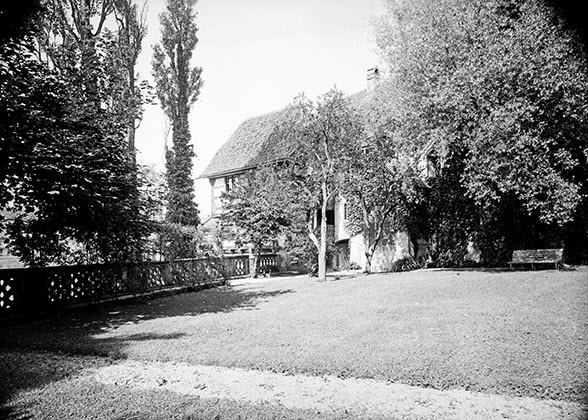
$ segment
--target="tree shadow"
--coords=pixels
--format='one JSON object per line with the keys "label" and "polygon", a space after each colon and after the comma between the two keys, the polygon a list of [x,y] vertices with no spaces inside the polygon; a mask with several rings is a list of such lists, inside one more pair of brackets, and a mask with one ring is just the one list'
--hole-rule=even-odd
{"label": "tree shadow", "polygon": [[160,340],[163,347],[166,341],[182,338],[187,333],[143,333],[114,337],[100,337],[103,333],[125,324],[172,317],[195,317],[205,314],[230,312],[236,310],[255,310],[260,302],[286,294],[295,292],[290,289],[270,291],[226,286],[162,297],[144,297],[127,301],[119,301],[68,309],[24,319],[14,319],[0,324],[0,377],[3,383],[0,387],[0,418],[15,419],[28,419],[27,414],[7,403],[20,392],[37,388],[74,376],[86,368],[109,364],[114,359],[126,359],[125,349],[132,343]]}

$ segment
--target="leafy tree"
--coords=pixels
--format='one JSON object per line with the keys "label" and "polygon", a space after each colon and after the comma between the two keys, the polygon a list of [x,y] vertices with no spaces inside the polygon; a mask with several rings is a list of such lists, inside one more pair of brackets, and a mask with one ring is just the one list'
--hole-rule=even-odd
{"label": "leafy tree", "polygon": [[[42,61],[45,52],[47,62],[85,85],[96,105],[108,108],[110,112],[127,121],[127,133],[131,160],[135,160],[135,152],[134,148],[136,123],[141,117],[143,99],[137,81],[135,67],[147,30],[146,25],[145,4],[141,9],[131,0],[60,0],[47,3],[42,27],[43,31],[36,36],[39,46],[39,57]],[[114,32],[106,26],[106,22],[113,17],[115,24]]]}
{"label": "leafy tree", "polygon": [[84,85],[88,106],[101,107],[104,92],[100,86],[104,82],[103,71],[108,70],[101,65],[100,49],[103,41],[102,37],[107,19],[112,13],[114,9],[114,0],[56,0],[44,3],[45,10],[42,28],[42,33],[38,34],[39,58],[45,53],[48,62],[70,76],[78,83]]}
{"label": "leafy tree", "polygon": [[[474,240],[479,223],[479,210],[472,199],[468,197],[466,187],[462,185],[461,178],[463,171],[466,148],[452,145],[446,156],[442,173],[433,179],[428,180],[431,187],[429,192],[427,205],[428,217],[420,222],[426,224],[425,230],[429,239],[429,257],[436,264],[442,266],[460,266],[465,262],[468,252],[468,245]],[[503,249],[499,245],[498,249]]]}
{"label": "leafy tree", "polygon": [[362,143],[349,144],[347,149],[349,164],[344,173],[344,182],[342,193],[346,200],[346,216],[345,227],[352,234],[362,234],[364,242],[364,251],[366,259],[365,272],[370,273],[373,256],[384,235],[408,228],[408,216],[412,205],[419,201],[418,177],[413,168],[400,156],[394,154],[396,149],[393,139],[375,132]]}
{"label": "leafy tree", "polygon": [[202,254],[200,246],[203,242],[203,237],[199,227],[165,222],[159,224],[158,232],[159,238],[162,244],[161,251],[166,261],[172,261],[177,259],[196,258]]}
{"label": "leafy tree", "polygon": [[154,165],[141,165],[139,169],[139,185],[142,198],[145,202],[144,209],[149,220],[159,222],[164,220],[165,208],[165,197],[167,193],[167,187],[164,172],[159,171]]}
{"label": "leafy tree", "polygon": [[[308,200],[308,208],[311,212],[308,219],[307,232],[318,251],[318,274],[320,282],[326,280],[326,258],[328,245],[327,226],[327,212],[342,189],[343,181],[341,174],[343,169],[347,166],[350,155],[345,153],[346,144],[360,143],[364,133],[361,116],[344,97],[341,91],[333,89],[318,98],[316,104],[302,96],[298,97],[290,108],[287,119],[278,129],[276,135],[285,139],[286,143],[293,146],[292,159],[299,167],[298,183]],[[318,235],[314,232],[317,225],[319,229]]]}
{"label": "leafy tree", "polygon": [[[29,265],[43,265],[53,262],[89,262],[130,260],[134,250],[140,248],[148,228],[137,206],[139,200],[134,178],[137,169],[128,157],[125,138],[126,122],[110,105],[108,92],[100,87],[111,69],[105,67],[96,31],[89,27],[65,26],[66,20],[51,19],[52,13],[63,19],[64,3],[48,3],[39,26],[44,32],[34,32],[0,48],[0,114],[1,160],[0,179],[4,187],[0,196],[0,205],[14,215],[3,223],[13,252]],[[81,24],[88,23],[92,8],[84,1],[73,20]],[[62,22],[60,44],[50,43],[47,34],[53,30],[48,22]],[[103,4],[102,10],[105,14],[109,6]],[[39,53],[39,44],[46,55]],[[36,38],[37,45],[29,41]]]}
{"label": "leafy tree", "polygon": [[[413,2],[387,1],[388,12],[378,26],[378,41],[391,69],[390,98],[401,115],[396,131],[412,149],[428,149],[440,159],[442,176],[458,179],[467,196],[473,200],[478,218],[477,236],[491,241],[481,247],[490,248],[498,243],[486,235],[489,229],[501,229],[495,218],[507,215],[509,207],[529,226],[518,232],[536,233],[517,246],[561,246],[566,226],[577,224],[587,205],[587,114],[588,83],[584,49],[575,36],[546,3],[540,0],[512,1],[418,0]],[[463,165],[444,165],[451,149],[462,149]],[[499,239],[507,254],[515,241],[506,239],[513,233],[496,231],[495,239]],[[584,233],[588,234],[586,223],[581,223]],[[558,239],[552,235],[553,230],[560,232]],[[455,175],[447,172],[459,169]]]}
{"label": "leafy tree", "polygon": [[42,65],[17,59],[8,65],[13,76],[8,83],[1,83],[0,93],[3,122],[2,127],[2,152],[6,160],[4,168],[4,205],[20,215],[7,226],[14,252],[29,264],[36,265],[61,260],[61,255],[66,255],[71,239],[87,247],[87,260],[114,260],[125,259],[122,253],[135,246],[127,242],[130,229],[142,229],[139,216],[131,211],[131,202],[137,199],[131,176],[132,169],[125,153],[124,127],[115,123],[103,112],[86,108],[78,100],[82,94],[79,90],[73,91],[71,85],[59,75],[52,73]]}
{"label": "leafy tree", "polygon": [[112,61],[111,66],[118,69],[122,80],[114,84],[118,86],[117,94],[119,95],[115,103],[119,107],[118,114],[127,114],[128,146],[132,159],[136,162],[135,141],[135,133],[142,114],[142,97],[137,78],[136,69],[137,61],[142,48],[142,43],[147,33],[146,18],[146,3],[140,8],[131,0],[114,0],[114,14],[117,24],[117,32],[110,36],[114,37],[110,56]]}
{"label": "leafy tree", "polygon": [[233,189],[222,196],[223,204],[223,212],[220,219],[225,231],[225,236],[236,238],[242,243],[252,245],[254,255],[256,256],[253,276],[258,277],[260,268],[259,263],[262,250],[269,245],[274,245],[280,235],[297,234],[304,230],[305,222],[304,217],[305,213],[304,201],[297,191],[291,167],[284,163],[279,165],[269,165],[260,167],[253,171],[242,175],[235,181]]}
{"label": "leafy tree", "polygon": [[[114,0],[112,13],[116,22],[116,27],[114,32],[107,29],[102,37],[104,53],[103,66],[107,69],[104,89],[109,92],[108,99],[110,111],[125,123],[128,148],[127,154],[134,168],[133,174],[137,190],[139,191],[140,181],[136,161],[135,138],[136,130],[140,124],[143,111],[143,104],[150,101],[150,95],[145,95],[146,81],[139,83],[136,68],[138,57],[142,47],[142,43],[147,32],[146,21],[145,2],[141,8],[131,0]],[[142,201],[133,204],[133,212],[142,213]],[[143,250],[137,248],[134,259],[138,260],[142,258]],[[137,231],[135,240],[140,241],[141,232]]]}
{"label": "leafy tree", "polygon": [[172,125],[172,148],[166,150],[166,165],[169,190],[167,220],[173,223],[196,226],[199,222],[198,210],[194,198],[194,183],[192,177],[192,159],[195,155],[191,141],[188,118],[190,109],[197,99],[202,85],[202,69],[198,67],[190,68],[190,62],[195,48],[198,42],[194,8],[197,0],[166,0],[166,12],[160,15],[162,35],[161,42],[154,47],[152,66],[152,73],[156,82],[156,90],[161,106]]}

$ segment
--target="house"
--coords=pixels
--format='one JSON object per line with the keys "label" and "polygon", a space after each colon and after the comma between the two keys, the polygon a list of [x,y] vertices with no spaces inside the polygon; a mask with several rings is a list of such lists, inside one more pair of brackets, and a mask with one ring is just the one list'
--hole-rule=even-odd
{"label": "house", "polygon": [[[211,219],[204,223],[213,223],[222,211],[221,194],[230,190],[236,177],[267,162],[284,160],[288,158],[285,151],[291,149],[279,143],[285,141],[273,135],[275,126],[285,115],[287,108],[286,108],[248,119],[242,123],[216,153],[207,167],[198,178],[208,178],[211,188]],[[363,238],[361,234],[351,235],[345,230],[346,204],[344,197],[339,197],[331,206],[327,213],[328,234],[332,235],[339,251],[330,262],[331,267],[336,268],[352,265],[364,267],[365,261]],[[372,267],[374,271],[389,269],[394,261],[407,256],[418,257],[426,253],[426,243],[413,241],[406,232],[392,232],[384,238],[373,256]],[[378,68],[371,68],[367,74],[367,89],[348,96],[352,104],[359,107],[369,102],[373,95],[373,89],[379,78]],[[226,252],[235,252],[234,244],[226,243],[222,246]],[[283,258],[281,268],[285,268],[285,258]]]}

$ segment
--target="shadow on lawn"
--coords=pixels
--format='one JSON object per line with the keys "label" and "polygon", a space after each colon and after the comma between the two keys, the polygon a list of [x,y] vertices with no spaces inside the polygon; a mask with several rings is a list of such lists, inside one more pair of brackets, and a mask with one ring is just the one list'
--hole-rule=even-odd
{"label": "shadow on lawn", "polygon": [[259,301],[294,292],[289,289],[270,291],[242,288],[221,287],[163,297],[148,297],[65,310],[27,320],[13,321],[0,324],[0,377],[2,381],[0,388],[0,419],[29,419],[22,410],[6,405],[12,397],[22,391],[39,387],[70,377],[91,366],[108,364],[109,359],[125,358],[125,349],[130,343],[157,340],[173,340],[183,337],[186,333],[145,333],[116,337],[98,337],[104,332],[125,324],[178,316],[198,316],[202,314],[228,312],[239,309],[255,309]]}

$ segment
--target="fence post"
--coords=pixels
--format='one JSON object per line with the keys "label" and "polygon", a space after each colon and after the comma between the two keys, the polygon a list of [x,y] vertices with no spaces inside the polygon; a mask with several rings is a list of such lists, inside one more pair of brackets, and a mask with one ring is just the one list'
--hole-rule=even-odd
{"label": "fence post", "polygon": [[34,268],[23,277],[25,294],[28,299],[28,303],[24,306],[28,309],[32,309],[45,308],[48,303],[48,271]]}

